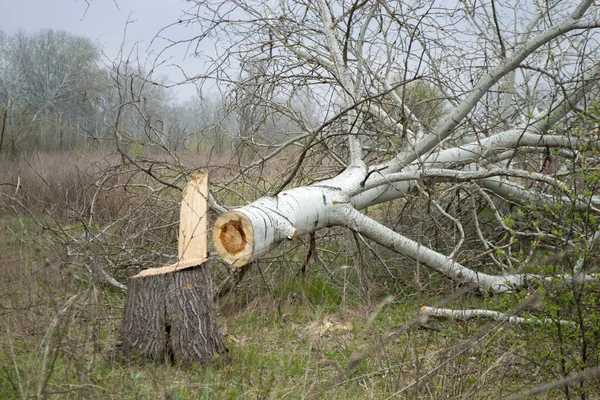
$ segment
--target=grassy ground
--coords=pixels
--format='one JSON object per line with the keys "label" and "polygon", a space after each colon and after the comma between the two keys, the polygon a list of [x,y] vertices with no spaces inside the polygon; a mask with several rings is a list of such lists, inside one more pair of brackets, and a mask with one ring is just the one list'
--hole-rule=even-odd
{"label": "grassy ground", "polygon": [[[460,321],[418,320],[419,307],[441,304],[451,308],[485,308],[507,311],[522,303],[529,293],[492,298],[471,292],[456,297],[456,288],[438,276],[422,272],[423,291],[411,284],[413,265],[404,265],[407,277],[393,283],[355,267],[343,234],[335,233],[335,240],[319,239],[320,251],[329,269],[318,263],[310,264],[306,277],[295,273],[302,261],[303,247],[277,250],[284,254],[285,266],[271,259],[249,273],[235,289],[217,302],[219,325],[229,349],[230,360],[207,367],[160,364],[134,365],[115,361],[115,350],[125,293],[89,277],[84,267],[71,265],[64,242],[57,240],[57,233],[47,230],[43,221],[50,215],[39,208],[28,208],[4,197],[0,202],[0,398],[153,398],[176,399],[221,398],[446,398],[483,399],[502,398],[598,364],[598,341],[592,339],[598,327],[588,326],[592,336],[581,335],[579,328],[560,329],[556,326],[517,326],[484,320]],[[599,398],[598,381],[591,380],[580,386],[546,392],[547,398]],[[223,266],[213,262],[215,281],[219,285]],[[375,263],[365,255],[363,268],[374,268]],[[519,314],[540,313],[539,309],[528,308]],[[386,259],[394,265],[393,255]],[[47,203],[53,200],[45,193]]]}
{"label": "grassy ground", "polygon": [[[265,295],[249,298],[242,292],[233,293],[220,303],[219,324],[229,348],[230,362],[203,368],[196,366],[184,368],[167,364],[129,365],[115,362],[113,351],[119,326],[124,296],[114,289],[93,287],[65,288],[69,292],[76,290],[81,294],[70,309],[59,315],[68,299],[52,286],[57,284],[41,270],[51,266],[32,265],[17,277],[2,280],[4,329],[1,338],[0,398],[37,397],[82,398],[154,398],[177,399],[218,398],[384,398],[392,396],[408,398],[497,398],[558,378],[558,369],[551,365],[553,347],[546,332],[541,327],[517,327],[485,321],[475,321],[466,323],[429,321],[427,327],[409,326],[415,321],[417,304],[411,296],[397,296],[368,307],[353,295],[344,298],[343,290],[316,278],[288,283],[279,288],[276,296]],[[10,274],[16,264],[3,262],[3,276]],[[466,298],[456,306],[483,302],[477,298]],[[423,298],[423,302],[431,304],[438,300]],[[550,396],[562,397],[562,392],[556,392]],[[343,299],[349,306],[341,307]],[[348,371],[349,363],[356,367]]]}

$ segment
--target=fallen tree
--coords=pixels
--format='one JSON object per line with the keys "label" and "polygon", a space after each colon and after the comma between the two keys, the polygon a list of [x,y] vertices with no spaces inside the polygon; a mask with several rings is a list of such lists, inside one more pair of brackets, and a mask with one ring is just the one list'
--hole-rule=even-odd
{"label": "fallen tree", "polygon": [[[202,34],[192,40],[217,37],[225,45],[213,63],[215,73],[192,78],[201,85],[214,80],[230,89],[232,109],[252,131],[239,136],[247,145],[266,148],[259,161],[242,168],[241,175],[273,159],[291,145],[302,148],[282,186],[256,201],[219,216],[213,231],[213,241],[221,259],[238,268],[262,257],[279,243],[331,226],[342,226],[409,257],[453,279],[494,292],[506,292],[555,278],[590,282],[596,278],[581,269],[551,275],[523,272],[521,266],[532,260],[536,245],[546,240],[562,246],[568,252],[585,245],[576,255],[580,266],[593,246],[594,229],[588,229],[600,202],[594,191],[596,180],[589,180],[597,159],[597,84],[600,77],[595,28],[599,27],[598,6],[590,0],[523,5],[519,2],[476,6],[466,0],[450,11],[440,4],[393,2],[329,2],[321,0],[308,4],[291,1],[275,3],[268,2],[200,3],[188,22],[199,24]],[[414,194],[423,193],[430,207],[453,226],[457,239],[451,252],[435,249],[381,223],[362,212],[366,208]],[[562,241],[555,222],[522,220],[519,226],[507,222],[512,205],[581,213],[580,225],[571,224],[569,238]],[[285,190],[318,147],[344,171],[310,185]],[[483,256],[498,267],[498,273],[484,273],[461,263],[460,256],[465,239],[464,224],[469,224]],[[432,190],[437,187],[444,193],[465,194],[472,213],[453,215]],[[482,230],[479,220],[482,207],[489,211],[504,237],[497,238]],[[292,126],[296,133],[281,139],[266,138],[269,132]],[[233,78],[226,66],[234,63],[243,69],[239,78]],[[297,104],[305,100],[320,107],[311,114]],[[512,256],[525,248],[530,258]]]}

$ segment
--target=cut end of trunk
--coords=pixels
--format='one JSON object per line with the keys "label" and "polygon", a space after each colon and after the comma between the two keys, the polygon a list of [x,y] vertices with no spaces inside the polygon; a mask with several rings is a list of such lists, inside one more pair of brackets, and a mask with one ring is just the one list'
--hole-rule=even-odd
{"label": "cut end of trunk", "polygon": [[254,231],[250,220],[245,214],[235,211],[231,211],[218,217],[215,223],[212,234],[214,246],[222,260],[235,267],[241,267],[250,262],[254,251]]}

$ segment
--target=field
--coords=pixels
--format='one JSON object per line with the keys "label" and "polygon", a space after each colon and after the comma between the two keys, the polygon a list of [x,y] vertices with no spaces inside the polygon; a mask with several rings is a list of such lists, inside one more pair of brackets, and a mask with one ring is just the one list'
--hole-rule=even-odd
{"label": "field", "polygon": [[[121,282],[141,268],[168,264],[176,254],[177,190],[152,191],[153,181],[110,154],[66,153],[34,153],[14,158],[0,158],[0,359],[0,398],[153,398],[176,399],[219,398],[428,398],[485,399],[508,398],[600,365],[600,330],[597,289],[571,290],[567,287],[492,297],[462,288],[407,259],[360,240],[346,230],[332,229],[318,233],[316,255],[304,265],[310,239],[303,238],[278,248],[242,275],[231,271],[214,257],[211,261],[220,329],[229,349],[229,361],[219,360],[209,367],[122,362],[115,353],[125,294],[102,277],[105,272]],[[423,305],[461,309],[485,308],[522,316],[548,317],[556,322],[536,325],[477,319],[467,321],[427,319],[418,314]],[[600,382],[597,377],[544,391],[545,398],[600,398]],[[225,160],[198,160],[189,155],[187,163],[214,169],[213,191],[221,191],[229,176]],[[243,183],[228,195],[220,196],[232,204],[257,195]],[[368,210],[392,219],[403,203]],[[414,224],[417,214],[405,214],[406,225],[418,226],[424,236],[430,232],[426,224]],[[262,180],[254,186],[268,186],[269,171],[261,171]],[[558,323],[560,319],[576,321],[572,326]]]}

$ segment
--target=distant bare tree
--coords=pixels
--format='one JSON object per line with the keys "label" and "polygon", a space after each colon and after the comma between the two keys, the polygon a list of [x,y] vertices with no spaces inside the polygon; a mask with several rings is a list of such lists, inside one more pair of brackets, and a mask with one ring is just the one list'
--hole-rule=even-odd
{"label": "distant bare tree", "polygon": [[99,52],[96,46],[88,39],[72,35],[65,32],[48,29],[29,35],[21,31],[11,36],[3,35],[0,63],[0,81],[2,85],[0,100],[9,117],[8,131],[11,132],[15,141],[23,140],[25,132],[29,135],[26,139],[46,148],[66,146],[67,141],[77,143],[79,138],[84,138],[87,132],[95,131],[100,129],[98,114],[101,104],[102,92],[106,85],[105,77],[99,65]]}

